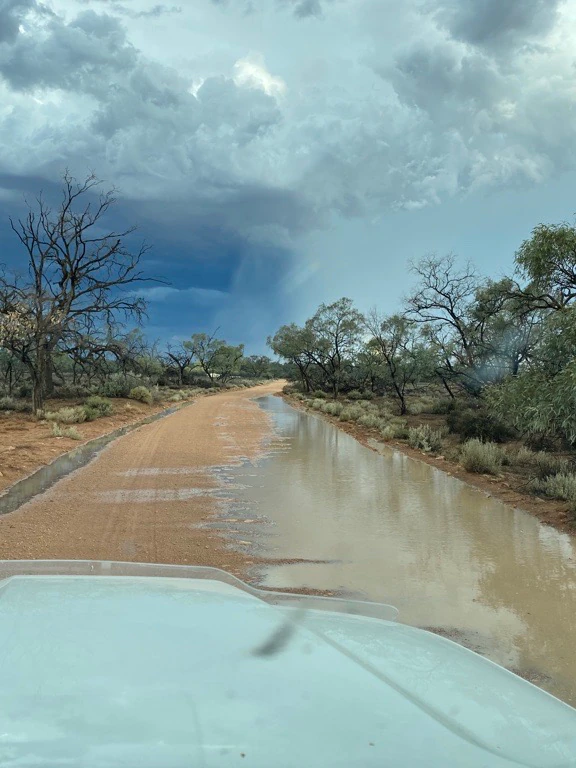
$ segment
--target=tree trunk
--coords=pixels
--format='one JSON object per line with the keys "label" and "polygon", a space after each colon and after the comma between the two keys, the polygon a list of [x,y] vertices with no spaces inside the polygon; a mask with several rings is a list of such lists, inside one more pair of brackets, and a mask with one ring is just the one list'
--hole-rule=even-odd
{"label": "tree trunk", "polygon": [[46,347],[44,343],[37,344],[37,350],[36,361],[29,361],[29,366],[32,383],[32,409],[34,414],[43,409],[44,405],[46,373]]}
{"label": "tree trunk", "polygon": [[455,395],[454,394],[450,388],[445,378],[440,374],[438,374],[438,375],[441,380],[444,387],[447,391],[451,399],[455,399]]}
{"label": "tree trunk", "polygon": [[47,398],[52,396],[54,392],[54,366],[52,357],[55,345],[47,341],[44,346],[43,365],[44,370],[43,371],[42,382],[43,396]]}

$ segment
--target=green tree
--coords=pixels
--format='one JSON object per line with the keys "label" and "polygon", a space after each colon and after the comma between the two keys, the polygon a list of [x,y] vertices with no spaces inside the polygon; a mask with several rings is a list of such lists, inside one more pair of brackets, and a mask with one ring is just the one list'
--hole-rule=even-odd
{"label": "green tree", "polygon": [[313,333],[307,328],[302,328],[294,324],[282,326],[273,337],[267,339],[268,346],[281,358],[293,364],[298,372],[299,377],[305,391],[309,392],[312,388],[312,380],[311,375],[312,359],[310,355],[310,350],[312,345]]}
{"label": "green tree", "polygon": [[373,350],[381,360],[386,382],[399,402],[400,414],[404,415],[408,412],[407,399],[407,390],[430,376],[432,372],[430,355],[424,343],[422,333],[415,322],[401,315],[383,316],[374,309],[369,314],[366,320],[366,328],[372,336],[366,347]]}
{"label": "green tree", "polygon": [[560,438],[571,444],[576,444],[576,307],[565,307],[547,316],[543,322],[538,341],[532,352],[530,363],[517,376],[511,376],[500,385],[487,391],[486,397],[496,415],[515,426],[523,435],[534,436],[542,435]]}
{"label": "green tree", "polygon": [[531,237],[523,242],[516,254],[515,260],[519,273],[528,283],[525,289],[517,291],[520,296],[531,303],[534,307],[546,309],[559,309],[568,305],[576,298],[576,228],[564,223],[556,225],[539,224],[532,232]]}
{"label": "green tree", "polygon": [[216,338],[215,334],[198,333],[191,336],[190,347],[193,352],[193,358],[197,360],[202,370],[212,382],[218,380],[224,383],[234,374],[239,372],[243,354],[244,345],[233,346],[229,345],[223,340]]}
{"label": "green tree", "polygon": [[355,309],[351,300],[345,297],[329,305],[321,304],[314,316],[305,323],[309,345],[307,352],[310,359],[323,373],[324,385],[331,390],[334,398],[338,398],[346,373],[352,370],[356,356],[360,350],[364,319],[361,313]]}

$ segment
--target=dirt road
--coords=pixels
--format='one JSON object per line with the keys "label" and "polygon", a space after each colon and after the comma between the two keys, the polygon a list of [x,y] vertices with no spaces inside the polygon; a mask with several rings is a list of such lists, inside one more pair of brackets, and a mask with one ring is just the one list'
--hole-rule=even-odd
{"label": "dirt road", "polygon": [[184,564],[214,565],[238,573],[252,561],[242,554],[229,550],[214,530],[198,527],[210,519],[218,507],[218,500],[212,496],[219,483],[211,468],[232,463],[243,457],[254,460],[262,451],[262,440],[272,431],[267,415],[250,399],[256,396],[278,392],[282,383],[275,383],[200,399],[188,407],[162,420],[145,426],[113,442],[93,462],[59,482],[48,491],[10,514],[0,517],[0,559],[95,559]]}

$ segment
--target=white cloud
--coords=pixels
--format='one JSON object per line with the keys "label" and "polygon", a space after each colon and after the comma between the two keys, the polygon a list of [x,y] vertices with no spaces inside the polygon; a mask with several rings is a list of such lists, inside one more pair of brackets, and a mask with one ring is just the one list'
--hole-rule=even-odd
{"label": "white cloud", "polygon": [[247,56],[237,61],[234,65],[234,82],[239,86],[245,86],[259,89],[271,96],[281,96],[286,90],[286,84],[280,77],[275,77],[268,72],[265,66],[263,56],[258,53],[252,53]]}
{"label": "white cloud", "polygon": [[198,305],[210,305],[219,304],[225,300],[230,295],[225,292],[220,290],[191,287],[181,289],[170,286],[159,285],[149,288],[145,288],[131,292],[131,294],[145,299],[146,301],[156,303],[168,301],[181,300],[191,301]]}

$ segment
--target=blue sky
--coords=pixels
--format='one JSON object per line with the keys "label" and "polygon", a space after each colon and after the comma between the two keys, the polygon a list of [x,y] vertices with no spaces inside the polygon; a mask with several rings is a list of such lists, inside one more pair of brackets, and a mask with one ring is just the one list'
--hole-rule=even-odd
{"label": "blue sky", "polygon": [[305,320],[321,302],[349,295],[363,311],[374,305],[394,312],[411,284],[408,262],[431,252],[457,254],[491,276],[510,271],[515,250],[539,221],[574,220],[576,97],[576,0],[253,0],[51,0],[0,0],[0,261],[18,267],[23,258],[6,227],[7,215],[20,212],[22,195],[53,190],[65,167],[80,178],[90,170],[120,190],[114,224],[135,224],[152,247],[145,268],[168,279],[170,286],[147,287],[150,337],[168,340],[219,327],[222,336],[263,352],[265,338],[284,322]]}

